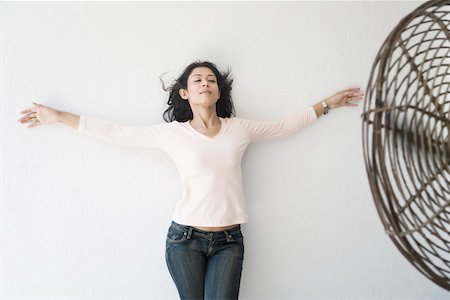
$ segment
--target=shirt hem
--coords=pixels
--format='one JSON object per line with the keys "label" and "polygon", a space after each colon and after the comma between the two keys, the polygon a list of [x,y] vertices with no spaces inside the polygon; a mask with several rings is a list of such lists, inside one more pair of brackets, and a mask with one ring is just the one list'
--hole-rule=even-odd
{"label": "shirt hem", "polygon": [[180,218],[180,219],[176,217],[172,217],[172,220],[179,224],[185,225],[188,226],[194,226],[211,227],[215,227],[228,226],[238,224],[243,224],[248,222],[248,217],[237,218],[237,219],[231,221],[213,222],[200,222],[192,221]]}

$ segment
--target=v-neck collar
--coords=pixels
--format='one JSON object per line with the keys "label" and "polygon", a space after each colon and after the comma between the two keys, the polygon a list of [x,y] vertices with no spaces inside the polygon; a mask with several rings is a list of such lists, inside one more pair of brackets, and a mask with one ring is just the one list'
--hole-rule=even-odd
{"label": "v-neck collar", "polygon": [[219,117],[219,118],[221,125],[219,132],[214,136],[212,137],[206,135],[202,133],[201,133],[191,126],[193,125],[190,124],[190,120],[189,120],[185,122],[188,129],[195,133],[196,135],[200,136],[205,139],[210,140],[215,140],[220,137],[223,131],[224,131],[225,123],[223,118]]}

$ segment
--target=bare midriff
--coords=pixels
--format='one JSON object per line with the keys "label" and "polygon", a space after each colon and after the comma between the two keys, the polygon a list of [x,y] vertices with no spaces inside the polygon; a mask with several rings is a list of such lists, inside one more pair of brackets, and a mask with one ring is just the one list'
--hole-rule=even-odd
{"label": "bare midriff", "polygon": [[194,226],[194,228],[204,231],[215,232],[217,232],[231,229],[239,225],[240,224],[236,224],[232,225],[223,227],[202,227]]}

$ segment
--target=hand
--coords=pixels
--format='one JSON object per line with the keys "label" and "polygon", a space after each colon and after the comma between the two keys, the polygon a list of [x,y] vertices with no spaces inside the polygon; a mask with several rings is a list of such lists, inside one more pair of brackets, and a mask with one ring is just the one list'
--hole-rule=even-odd
{"label": "hand", "polygon": [[326,99],[325,100],[329,107],[332,108],[336,108],[346,106],[356,107],[359,104],[350,103],[350,101],[358,100],[362,100],[363,98],[364,93],[358,88],[350,88],[345,90],[341,91]]}
{"label": "hand", "polygon": [[24,123],[32,123],[26,127],[31,128],[40,125],[57,123],[59,120],[59,111],[55,109],[39,104],[33,102],[34,106],[33,106],[22,111],[19,113],[26,114],[17,121]]}

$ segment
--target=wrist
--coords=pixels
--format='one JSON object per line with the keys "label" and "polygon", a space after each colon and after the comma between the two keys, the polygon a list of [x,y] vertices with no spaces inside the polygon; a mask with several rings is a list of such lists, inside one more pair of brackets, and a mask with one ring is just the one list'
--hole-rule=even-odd
{"label": "wrist", "polygon": [[63,112],[59,110],[56,110],[57,120],[57,122],[62,123],[62,116]]}
{"label": "wrist", "polygon": [[330,106],[328,104],[326,100],[328,99],[323,99],[325,100],[320,101],[320,103],[323,109],[323,114],[327,114],[329,111],[330,110]]}

